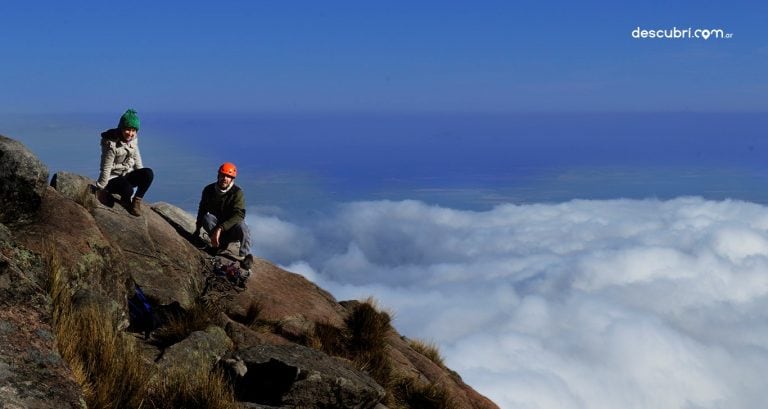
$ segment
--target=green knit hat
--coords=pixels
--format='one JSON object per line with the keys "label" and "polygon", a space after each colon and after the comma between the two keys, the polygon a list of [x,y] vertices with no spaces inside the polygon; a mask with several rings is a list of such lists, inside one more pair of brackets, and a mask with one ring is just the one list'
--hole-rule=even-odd
{"label": "green knit hat", "polygon": [[123,129],[128,128],[135,128],[138,132],[140,125],[140,121],[136,111],[132,109],[128,109],[121,117],[117,128]]}

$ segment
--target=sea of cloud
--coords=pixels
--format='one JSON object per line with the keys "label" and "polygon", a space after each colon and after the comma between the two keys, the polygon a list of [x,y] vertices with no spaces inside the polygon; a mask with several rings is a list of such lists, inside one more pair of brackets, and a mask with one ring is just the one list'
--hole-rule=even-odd
{"label": "sea of cloud", "polygon": [[768,371],[768,207],[740,201],[712,201],[689,197],[670,200],[639,200],[573,201],[555,204],[501,205],[487,211],[464,211],[428,205],[417,201],[380,201],[347,203],[319,220],[300,225],[256,212],[249,213],[255,252],[309,278],[342,299],[374,297],[395,314],[395,325],[405,336],[437,342],[449,367],[459,372],[466,382],[505,408],[754,408],[768,402],[765,375]]}

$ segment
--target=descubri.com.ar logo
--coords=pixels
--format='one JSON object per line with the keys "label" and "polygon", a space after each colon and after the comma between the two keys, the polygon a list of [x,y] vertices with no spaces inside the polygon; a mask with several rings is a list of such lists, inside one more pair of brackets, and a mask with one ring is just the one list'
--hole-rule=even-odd
{"label": "descubri.com.ar logo", "polygon": [[726,30],[720,28],[714,29],[702,29],[689,27],[685,29],[674,27],[667,29],[643,29],[638,26],[631,31],[631,36],[636,39],[700,39],[704,40],[715,39],[729,39],[733,37],[732,33],[726,32]]}

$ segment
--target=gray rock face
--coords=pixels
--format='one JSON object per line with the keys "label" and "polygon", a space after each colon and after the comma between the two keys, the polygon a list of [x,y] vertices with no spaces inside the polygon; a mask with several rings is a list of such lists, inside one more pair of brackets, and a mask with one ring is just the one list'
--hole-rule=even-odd
{"label": "gray rock face", "polygon": [[82,198],[91,192],[91,185],[95,185],[95,181],[84,176],[68,172],[60,171],[53,175],[51,182],[51,186],[55,188],[60,194],[77,202],[81,202]]}
{"label": "gray rock face", "polygon": [[[203,255],[158,214],[148,209],[139,217],[132,216],[119,205],[109,208],[96,202],[90,212],[74,200],[49,187],[44,194],[44,202],[35,221],[16,231],[16,238],[29,249],[42,254],[47,252],[46,243],[50,243],[57,249],[66,270],[81,279],[88,288],[102,283],[106,294],[114,295],[118,302],[123,299],[125,282],[129,276],[141,286],[154,303],[162,305],[178,302],[185,308],[193,303],[193,289],[200,287],[204,259]],[[60,171],[57,175],[56,187],[64,189],[65,194],[80,192],[88,187],[88,179],[75,175],[70,177]],[[97,272],[100,277],[90,277]]]}
{"label": "gray rock face", "polygon": [[31,253],[0,238],[0,408],[35,408],[44,409],[85,407],[82,403],[82,391],[56,349],[50,313],[50,300],[40,288],[45,272],[41,261]]}
{"label": "gray rock face", "polygon": [[[350,367],[341,360],[332,358],[320,352],[298,345],[259,345],[225,355],[224,366],[234,381],[236,397],[242,401],[285,408],[350,408],[363,409],[374,408],[385,395],[383,388],[367,375]],[[243,375],[242,364],[247,370]]]}
{"label": "gray rock face", "polygon": [[44,165],[20,143],[0,136],[0,221],[9,223],[8,227],[0,223],[0,408],[84,408],[81,389],[56,350],[50,312],[50,300],[43,289],[47,274],[41,258],[28,250],[12,242],[15,235],[8,229],[33,218],[40,207],[45,190],[48,172]]}
{"label": "gray rock face", "polygon": [[166,372],[175,370],[192,371],[188,368],[204,368],[209,371],[214,365],[227,351],[231,350],[233,345],[223,329],[215,326],[211,326],[204,331],[195,331],[182,341],[168,348],[163,355],[161,360],[157,362],[159,367]]}
{"label": "gray rock face", "polygon": [[195,231],[195,218],[187,212],[177,207],[165,202],[159,202],[152,204],[151,208],[160,215],[177,230],[181,234],[185,236],[189,236]]}
{"label": "gray rock face", "polygon": [[0,242],[10,242],[12,237],[12,235],[10,231],[6,226],[1,223],[0,224]]}
{"label": "gray rock face", "polygon": [[48,169],[35,155],[19,142],[0,135],[0,223],[15,223],[27,221],[35,214],[42,201],[42,194],[47,183],[48,175]]}

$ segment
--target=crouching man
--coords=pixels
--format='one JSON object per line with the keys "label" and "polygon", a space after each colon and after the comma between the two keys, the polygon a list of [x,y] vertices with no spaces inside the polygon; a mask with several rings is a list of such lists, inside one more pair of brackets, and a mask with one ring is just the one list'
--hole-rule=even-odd
{"label": "crouching man", "polygon": [[243,258],[240,263],[243,269],[250,270],[253,262],[253,257],[250,252],[250,232],[244,221],[245,215],[245,201],[244,194],[241,188],[233,183],[237,175],[237,170],[234,164],[227,162],[220,166],[216,182],[208,185],[202,190],[202,197],[199,205],[196,223],[196,227],[193,237],[198,237],[202,228],[207,232],[211,240],[211,246],[215,249],[225,250],[229,244],[236,241],[240,242],[239,256]]}

